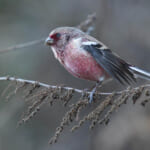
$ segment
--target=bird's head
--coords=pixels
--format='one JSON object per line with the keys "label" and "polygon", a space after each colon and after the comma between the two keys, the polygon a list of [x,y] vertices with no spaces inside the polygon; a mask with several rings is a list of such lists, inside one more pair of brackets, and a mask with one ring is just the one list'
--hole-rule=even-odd
{"label": "bird's head", "polygon": [[45,41],[46,45],[50,46],[56,49],[61,50],[65,49],[65,47],[73,38],[77,38],[77,37],[81,35],[79,34],[83,34],[83,32],[76,28],[70,27],[61,27],[57,28],[51,31],[49,35]]}

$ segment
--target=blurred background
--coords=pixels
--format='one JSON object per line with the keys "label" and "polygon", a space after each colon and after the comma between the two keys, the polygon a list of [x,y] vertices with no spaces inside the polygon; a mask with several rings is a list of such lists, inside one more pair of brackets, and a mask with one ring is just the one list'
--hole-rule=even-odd
{"label": "blurred background", "polygon": [[[88,14],[96,12],[97,18],[95,29],[92,35],[101,40],[116,52],[123,58],[131,63],[150,72],[150,1],[148,0],[94,0],[60,0],[29,0],[0,0],[0,50],[8,47],[14,45],[40,39],[44,37],[46,38],[51,30],[60,26],[76,26],[87,17]],[[10,99],[7,103],[2,96],[0,103],[0,150],[49,150],[47,149],[56,150],[60,149],[63,150],[100,150],[98,149],[105,150],[149,150],[150,144],[150,106],[148,105],[144,108],[138,104],[133,106],[132,103],[122,107],[111,119],[111,122],[106,126],[97,126],[93,131],[89,131],[87,125],[85,125],[74,133],[70,133],[67,128],[61,136],[56,144],[49,146],[48,143],[49,138],[54,134],[56,128],[59,124],[63,115],[66,111],[61,104],[56,104],[52,107],[43,107],[39,114],[26,124],[18,128],[16,128],[17,123],[26,107],[26,106],[21,96]],[[44,43],[1,55],[0,56],[0,76],[4,76],[7,75],[44,82],[50,84],[59,85],[61,84],[78,88],[86,88],[91,87],[93,83],[72,77],[54,58],[50,48],[44,45]],[[110,91],[124,88],[116,85],[115,81],[104,87],[103,91]],[[1,92],[4,88],[4,85],[1,81],[0,88]],[[144,84],[144,81],[139,81],[138,84]]]}

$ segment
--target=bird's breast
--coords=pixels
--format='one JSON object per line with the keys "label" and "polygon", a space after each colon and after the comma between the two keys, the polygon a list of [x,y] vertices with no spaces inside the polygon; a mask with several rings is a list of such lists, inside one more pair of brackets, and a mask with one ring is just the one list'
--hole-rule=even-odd
{"label": "bird's breast", "polygon": [[83,49],[77,46],[75,46],[71,44],[67,46],[65,51],[64,53],[64,57],[63,64],[66,69],[73,75],[77,77],[89,80],[97,81],[101,79],[99,78],[105,78],[107,76],[106,73],[102,67],[98,64],[97,63],[91,55]]}

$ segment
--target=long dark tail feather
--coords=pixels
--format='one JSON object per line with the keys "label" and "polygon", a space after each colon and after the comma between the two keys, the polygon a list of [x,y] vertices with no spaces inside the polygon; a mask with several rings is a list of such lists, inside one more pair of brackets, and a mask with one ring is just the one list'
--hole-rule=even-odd
{"label": "long dark tail feather", "polygon": [[136,67],[132,66],[128,67],[131,69],[131,72],[132,70],[135,75],[135,77],[137,77],[148,80],[150,81],[150,73]]}

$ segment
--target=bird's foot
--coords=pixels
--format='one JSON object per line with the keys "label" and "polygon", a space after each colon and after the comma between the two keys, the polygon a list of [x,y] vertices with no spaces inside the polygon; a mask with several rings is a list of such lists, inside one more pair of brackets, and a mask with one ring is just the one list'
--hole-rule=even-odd
{"label": "bird's foot", "polygon": [[97,89],[102,83],[103,82],[97,82],[95,86],[92,90],[89,95],[89,102],[90,104],[93,100],[94,95]]}
{"label": "bird's foot", "polygon": [[89,98],[89,102],[90,104],[93,100],[94,95],[98,87],[100,87],[105,84],[111,81],[113,79],[109,79],[104,81],[102,80],[103,81],[98,81],[94,87],[93,87],[91,92],[90,93],[88,97]]}
{"label": "bird's foot", "polygon": [[94,87],[92,91],[90,92],[89,97],[89,102],[90,104],[93,100],[94,95],[96,91],[97,87]]}

